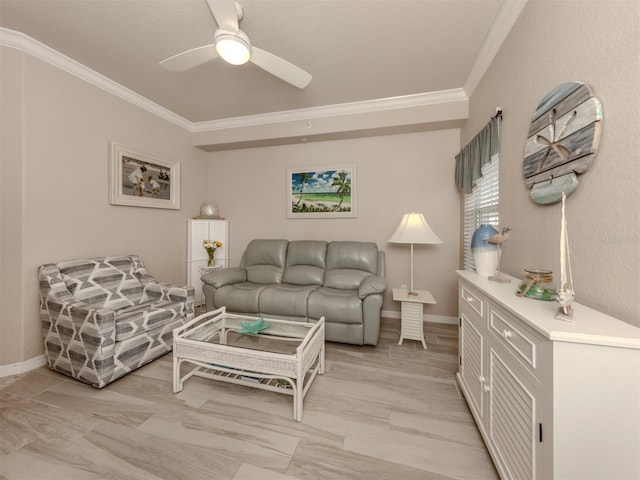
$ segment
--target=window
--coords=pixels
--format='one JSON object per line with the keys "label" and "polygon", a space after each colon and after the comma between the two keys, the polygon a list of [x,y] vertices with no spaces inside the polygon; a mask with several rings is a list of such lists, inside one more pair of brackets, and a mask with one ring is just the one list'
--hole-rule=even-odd
{"label": "window", "polygon": [[473,234],[478,227],[483,224],[490,224],[497,228],[499,224],[499,155],[495,154],[489,163],[485,164],[482,168],[482,176],[477,182],[471,193],[464,195],[464,231],[463,235],[464,247],[464,270],[475,270],[471,248],[471,241]]}

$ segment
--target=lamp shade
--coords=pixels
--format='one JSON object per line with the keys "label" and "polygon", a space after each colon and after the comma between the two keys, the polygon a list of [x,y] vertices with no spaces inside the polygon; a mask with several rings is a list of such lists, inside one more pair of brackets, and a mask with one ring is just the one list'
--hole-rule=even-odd
{"label": "lamp shade", "polygon": [[430,244],[439,244],[443,243],[439,237],[435,234],[425,219],[422,213],[411,212],[404,215],[399,225],[394,233],[389,240],[390,243]]}

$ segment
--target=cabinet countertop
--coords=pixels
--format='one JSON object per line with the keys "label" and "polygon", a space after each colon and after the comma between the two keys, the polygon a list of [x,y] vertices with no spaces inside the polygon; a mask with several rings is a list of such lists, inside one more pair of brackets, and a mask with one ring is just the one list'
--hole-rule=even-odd
{"label": "cabinet countertop", "polygon": [[500,283],[489,281],[486,277],[482,277],[473,272],[460,270],[456,272],[460,278],[492,297],[504,308],[521,318],[529,325],[545,337],[553,341],[580,343],[636,349],[640,350],[640,328],[627,323],[578,303],[573,303],[575,323],[571,323],[555,319],[559,306],[555,301],[543,301],[527,298],[519,297],[515,294],[517,290],[521,280],[502,274],[511,279],[511,283]]}

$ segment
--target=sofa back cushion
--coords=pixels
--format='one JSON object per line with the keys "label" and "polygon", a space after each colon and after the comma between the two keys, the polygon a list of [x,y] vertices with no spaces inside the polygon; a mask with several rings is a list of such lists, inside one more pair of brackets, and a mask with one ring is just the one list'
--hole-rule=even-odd
{"label": "sofa back cushion", "polygon": [[75,299],[94,306],[108,308],[116,310],[122,308],[138,304],[142,298],[143,287],[133,271],[133,265],[131,259],[125,255],[59,263],[58,267],[68,290]]}
{"label": "sofa back cushion", "polygon": [[329,243],[327,250],[324,286],[339,289],[357,289],[365,277],[378,274],[378,252],[377,245],[371,242],[337,241]]}
{"label": "sofa back cushion", "polygon": [[247,275],[247,281],[259,284],[266,284],[281,283],[282,281],[285,265],[288,241],[284,240],[259,239],[250,241],[243,255],[241,262],[240,267],[246,269]]}
{"label": "sofa back cushion", "polygon": [[327,241],[321,241],[301,240],[303,241],[290,241],[287,250],[286,266],[283,281],[286,283],[297,285],[322,285],[324,278],[326,262]]}

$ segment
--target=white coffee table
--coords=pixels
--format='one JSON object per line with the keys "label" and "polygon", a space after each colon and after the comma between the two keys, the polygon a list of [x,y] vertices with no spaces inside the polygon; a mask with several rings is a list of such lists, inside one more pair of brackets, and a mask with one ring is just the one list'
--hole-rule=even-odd
{"label": "white coffee table", "polygon": [[430,291],[424,290],[414,290],[415,295],[410,295],[409,290],[405,289],[393,288],[393,301],[401,301],[401,329],[400,338],[398,344],[402,344],[405,339],[411,339],[421,341],[423,348],[427,348],[424,338],[423,329],[423,304],[436,304],[436,301]]}
{"label": "white coffee table", "polygon": [[[300,422],[303,416],[303,400],[316,376],[324,373],[325,355],[325,323],[323,317],[315,323],[296,322],[264,318],[264,322],[270,324],[269,328],[257,334],[238,333],[243,321],[250,322],[257,321],[257,317],[228,314],[223,307],[217,310],[205,313],[173,331],[173,392],[177,393],[181,391],[186,380],[195,376],[249,386],[293,396],[293,418]],[[195,366],[182,375],[181,367],[185,361]]]}

